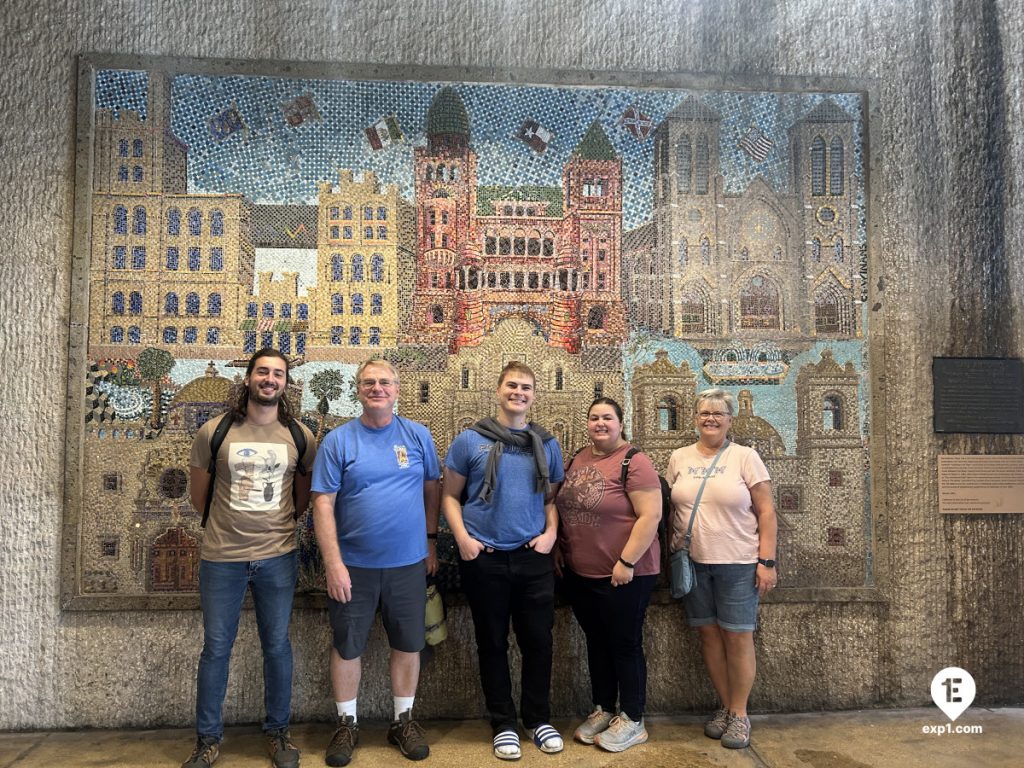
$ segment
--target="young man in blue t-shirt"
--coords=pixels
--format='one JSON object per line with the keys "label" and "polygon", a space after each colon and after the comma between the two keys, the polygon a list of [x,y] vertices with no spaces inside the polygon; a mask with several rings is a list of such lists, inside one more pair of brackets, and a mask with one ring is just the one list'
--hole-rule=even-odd
{"label": "young man in blue t-shirt", "polygon": [[535,375],[527,365],[513,360],[501,372],[496,393],[498,408],[497,416],[483,419],[455,438],[446,457],[442,507],[459,549],[461,582],[473,615],[483,690],[492,725],[494,755],[501,759],[519,759],[521,752],[508,658],[508,633],[511,620],[522,655],[522,675],[520,713],[528,735],[542,752],[553,753],[563,750],[562,736],[549,724],[554,606],[554,577],[551,553],[557,537],[557,514],[553,501],[563,475],[563,459],[557,440],[543,428],[526,421],[535,395]]}
{"label": "young man in blue t-shirt", "polygon": [[395,718],[386,737],[410,760],[426,759],[430,751],[423,730],[411,716],[419,672],[419,654],[425,644],[425,574],[437,571],[435,542],[439,513],[439,462],[430,432],[426,427],[393,413],[399,390],[398,372],[385,360],[374,359],[362,364],[356,372],[357,396],[362,406],[361,416],[330,432],[321,445],[312,480],[315,531],[325,564],[330,624],[333,632],[330,673],[339,723],[326,752],[327,765],[347,766],[358,741],[357,701],[362,655],[379,606],[391,649],[390,667]]}

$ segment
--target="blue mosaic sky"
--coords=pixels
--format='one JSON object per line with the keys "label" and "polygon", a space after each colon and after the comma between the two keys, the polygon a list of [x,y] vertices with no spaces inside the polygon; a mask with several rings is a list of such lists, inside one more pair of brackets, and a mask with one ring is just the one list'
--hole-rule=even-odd
{"label": "blue mosaic sky", "polygon": [[[256,203],[316,204],[316,183],[337,179],[337,169],[372,170],[386,183],[397,183],[406,199],[413,200],[413,147],[424,142],[423,127],[431,99],[442,84],[395,81],[302,80],[266,77],[176,75],[173,84],[172,130],[189,148],[189,190],[195,192],[242,193]],[[470,117],[472,146],[478,156],[478,184],[559,186],[565,163],[592,121],[598,119],[624,163],[624,222],[627,229],[642,225],[650,216],[653,170],[653,134],[641,142],[621,125],[621,116],[632,105],[657,123],[681,101],[693,94],[721,115],[721,158],[727,193],[742,192],[759,174],[780,192],[791,188],[788,128],[826,96],[812,93],[772,93],[456,84]],[[148,72],[100,71],[96,79],[96,108],[135,110],[145,116]],[[373,152],[362,130],[388,114],[396,115],[407,142]],[[546,153],[538,155],[514,136],[519,127],[529,117],[555,133]],[[322,119],[290,127],[280,106],[306,93],[311,93]],[[767,158],[758,164],[736,145],[751,125],[756,125],[775,142]],[[858,93],[829,95],[856,119],[854,156],[859,178],[863,178],[860,134],[864,122]],[[206,121],[234,105],[242,116],[247,128],[218,140],[209,131]],[[863,209],[863,184],[858,200]]]}

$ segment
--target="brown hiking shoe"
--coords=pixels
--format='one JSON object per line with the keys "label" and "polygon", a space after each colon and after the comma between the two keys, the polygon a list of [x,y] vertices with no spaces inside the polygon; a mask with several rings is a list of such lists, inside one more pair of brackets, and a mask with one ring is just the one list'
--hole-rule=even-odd
{"label": "brown hiking shoe", "polygon": [[411,760],[423,760],[429,755],[429,749],[424,730],[411,716],[411,710],[407,710],[399,715],[399,720],[392,723],[387,734],[388,741],[397,746],[405,757]]}
{"label": "brown hiking shoe", "polygon": [[197,737],[196,746],[188,760],[182,764],[182,768],[210,768],[219,756],[219,746],[220,742],[214,737]]}
{"label": "brown hiking shoe", "polygon": [[267,732],[269,753],[275,768],[298,768],[300,755],[298,748],[292,743],[288,729],[282,729]]}
{"label": "brown hiking shoe", "polygon": [[354,717],[350,716],[345,716],[338,719],[338,726],[328,746],[325,759],[327,765],[336,767],[345,766],[351,761],[353,752],[358,742],[359,729]]}

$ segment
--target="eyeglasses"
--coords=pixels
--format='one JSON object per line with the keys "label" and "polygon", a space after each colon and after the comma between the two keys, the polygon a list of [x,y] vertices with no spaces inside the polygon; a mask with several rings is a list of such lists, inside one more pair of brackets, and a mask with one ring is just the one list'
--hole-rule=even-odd
{"label": "eyeglasses", "polygon": [[361,379],[358,383],[359,387],[366,389],[371,389],[375,386],[378,385],[384,388],[388,388],[396,383],[394,380],[386,378],[382,378],[380,379]]}
{"label": "eyeglasses", "polygon": [[718,420],[732,415],[724,412],[714,412],[702,411],[697,413],[697,416],[702,420],[712,419]]}

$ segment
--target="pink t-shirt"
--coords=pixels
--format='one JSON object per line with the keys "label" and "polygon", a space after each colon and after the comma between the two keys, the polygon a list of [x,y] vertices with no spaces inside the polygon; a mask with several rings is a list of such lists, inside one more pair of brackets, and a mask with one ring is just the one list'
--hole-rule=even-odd
{"label": "pink t-shirt", "polygon": [[[767,469],[756,450],[732,442],[722,455],[705,485],[693,526],[690,556],[696,562],[722,564],[747,564],[757,562],[759,544],[757,518],[754,513],[749,488],[770,479]],[[675,551],[681,548],[694,501],[704,477],[714,458],[699,453],[695,443],[675,450],[669,460],[665,478],[670,485],[674,514],[670,550]]]}
{"label": "pink t-shirt", "polygon": [[[637,518],[627,493],[636,490],[660,489],[660,481],[651,460],[642,453],[635,454],[630,460],[625,489],[621,482],[621,464],[630,445],[626,444],[611,454],[595,457],[589,447],[579,452],[571,462],[556,500],[560,520],[559,542],[567,564],[575,573],[588,578],[608,578],[629,538]],[[653,575],[660,571],[659,542],[656,536],[647,551],[635,563],[634,575]]]}

